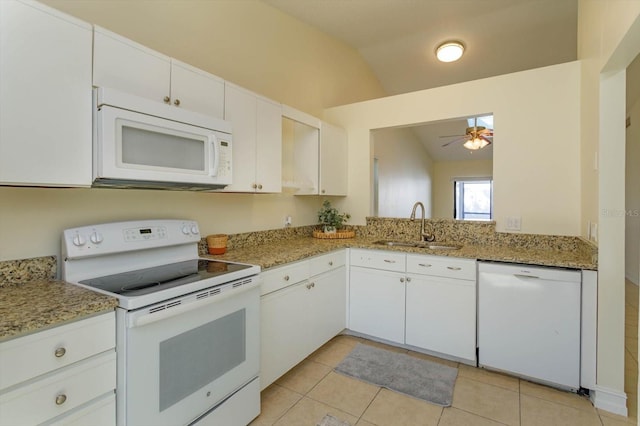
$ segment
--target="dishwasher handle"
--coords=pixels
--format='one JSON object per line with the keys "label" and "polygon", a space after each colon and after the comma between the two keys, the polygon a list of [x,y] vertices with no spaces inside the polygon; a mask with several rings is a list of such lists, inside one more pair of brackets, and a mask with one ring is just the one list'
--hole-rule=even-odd
{"label": "dishwasher handle", "polygon": [[540,277],[539,276],[524,274],[513,274],[515,277],[520,278],[538,279],[540,279]]}

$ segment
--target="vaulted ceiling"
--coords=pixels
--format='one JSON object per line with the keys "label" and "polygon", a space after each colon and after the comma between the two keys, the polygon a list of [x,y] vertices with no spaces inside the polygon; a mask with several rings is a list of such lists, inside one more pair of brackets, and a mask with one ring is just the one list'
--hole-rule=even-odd
{"label": "vaulted ceiling", "polygon": [[[358,51],[370,66],[389,95],[399,94],[571,61],[577,59],[577,0],[261,0],[346,43]],[[492,158],[492,146],[471,154],[458,142],[443,149],[442,144],[450,140],[440,136],[450,134],[465,134],[466,119],[423,125],[412,129],[434,161],[457,161]],[[446,40],[460,40],[467,50],[459,61],[451,63],[439,63],[435,57],[436,46]]]}

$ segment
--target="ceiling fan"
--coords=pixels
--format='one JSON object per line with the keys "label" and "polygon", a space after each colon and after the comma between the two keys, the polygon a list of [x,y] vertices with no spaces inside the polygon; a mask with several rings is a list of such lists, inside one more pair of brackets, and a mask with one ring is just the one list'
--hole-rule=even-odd
{"label": "ceiling fan", "polygon": [[441,138],[452,137],[457,137],[457,138],[442,145],[443,148],[455,143],[464,141],[464,147],[470,150],[479,150],[491,144],[493,140],[493,129],[488,129],[484,126],[477,126],[477,118],[474,118],[474,126],[466,128],[465,135],[454,135],[440,136]]}

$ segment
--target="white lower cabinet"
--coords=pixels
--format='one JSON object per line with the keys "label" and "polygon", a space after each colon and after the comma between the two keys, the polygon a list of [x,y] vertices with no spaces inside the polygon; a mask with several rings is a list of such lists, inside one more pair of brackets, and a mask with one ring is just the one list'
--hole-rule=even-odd
{"label": "white lower cabinet", "polygon": [[115,349],[115,313],[104,314],[4,342],[0,346],[0,363],[3,379],[0,389],[0,425],[12,426],[42,424],[71,425],[76,424],[115,425],[116,354]]}
{"label": "white lower cabinet", "polygon": [[350,297],[349,328],[354,331],[381,338],[393,342],[404,343],[405,314],[405,273],[400,273],[352,266],[350,272]]}
{"label": "white lower cabinet", "polygon": [[[336,252],[269,270],[263,273],[264,283],[261,301],[261,370],[260,375],[261,389],[265,388],[345,328],[346,314],[346,290],[345,251]],[[318,273],[314,275],[309,276],[310,269]],[[281,283],[279,289],[273,284]],[[307,271],[306,277],[301,271]],[[326,267],[319,266],[326,262]]]}
{"label": "white lower cabinet", "polygon": [[469,281],[440,277],[410,275],[406,290],[406,344],[436,352],[474,361],[476,352],[476,298],[475,281]]}
{"label": "white lower cabinet", "polygon": [[392,252],[352,249],[351,253],[349,317],[349,329],[353,331],[388,341],[411,346],[430,352],[476,363],[476,273],[475,260],[462,259],[440,256],[415,255]]}

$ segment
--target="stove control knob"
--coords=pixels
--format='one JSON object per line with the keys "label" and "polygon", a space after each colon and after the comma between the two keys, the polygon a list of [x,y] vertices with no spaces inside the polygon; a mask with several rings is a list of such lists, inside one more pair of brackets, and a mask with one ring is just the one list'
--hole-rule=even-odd
{"label": "stove control knob", "polygon": [[197,226],[198,225],[192,225],[190,229],[191,233],[195,235],[199,234],[199,230]]}
{"label": "stove control knob", "polygon": [[76,234],[73,238],[72,242],[73,242],[74,245],[79,247],[85,245],[86,241],[84,237],[83,238],[80,234]]}
{"label": "stove control knob", "polygon": [[100,244],[103,240],[104,238],[102,234],[96,231],[94,231],[90,236],[90,241],[94,243],[95,244]]}
{"label": "stove control knob", "polygon": [[184,235],[189,235],[190,231],[191,228],[187,225],[183,225],[181,230]]}

